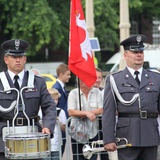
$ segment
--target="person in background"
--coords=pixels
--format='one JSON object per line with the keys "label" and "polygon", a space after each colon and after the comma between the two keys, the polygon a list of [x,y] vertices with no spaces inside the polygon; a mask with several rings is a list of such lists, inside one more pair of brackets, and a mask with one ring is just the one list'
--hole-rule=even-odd
{"label": "person in background", "polygon": [[[43,133],[46,134],[51,134],[53,133],[56,121],[56,105],[54,101],[48,91],[46,87],[44,79],[40,77],[36,76],[34,76],[34,88],[32,89],[24,89],[22,93],[25,106],[25,112],[29,119],[31,125],[32,125],[32,121],[34,118],[35,125],[38,126],[38,131]],[[1,99],[0,101],[0,105],[5,109],[9,107],[13,101],[17,100],[17,92],[20,92],[21,89],[27,86],[28,79],[29,75],[28,71],[24,69],[27,59],[26,55],[26,51],[29,46],[29,44],[27,41],[23,40],[15,39],[17,40],[9,40],[4,42],[1,46],[3,50],[4,54],[4,62],[5,62],[7,66],[7,70],[4,74],[11,88],[16,88],[17,90],[18,91],[12,90],[8,95],[8,92],[1,92],[0,95]],[[7,126],[7,122],[8,120],[10,126],[12,126],[12,122],[16,112],[15,112],[17,108],[16,109],[12,109],[11,111],[3,113],[3,111],[0,111],[0,129],[1,127],[0,134],[0,160],[6,160],[4,153],[4,142],[2,136],[2,132],[3,128]],[[26,117],[20,109],[19,111],[17,116],[15,119],[15,126],[21,127],[23,126],[27,126],[28,122]],[[43,129],[40,125],[38,119],[38,113],[40,105],[43,115],[43,123],[44,121]],[[3,91],[5,87],[2,82],[2,78],[1,76],[0,89],[2,91]],[[18,108],[19,107],[20,108],[22,103],[21,99],[20,99]]]}
{"label": "person in background", "polygon": [[[84,118],[88,118],[90,123],[90,126],[93,126],[92,131],[91,133],[90,131],[90,142],[97,140],[98,126],[97,116],[101,114],[102,114],[103,109],[102,106],[102,97],[101,92],[99,89],[92,87],[90,87],[86,86],[86,84],[80,80],[80,91],[81,105],[79,103],[79,95],[78,88],[71,90],[69,94],[68,101],[68,110],[69,116],[79,117]],[[82,149],[84,145],[78,142],[71,138],[72,144],[73,160],[83,160],[85,159],[83,155],[82,154]],[[91,160],[95,160],[97,159],[97,155],[93,155],[91,159]],[[72,119],[71,122],[72,124]],[[81,106],[81,108],[79,107]]]}
{"label": "person in background", "polygon": [[[52,158],[46,158],[42,160],[60,160],[61,152],[61,148],[60,148],[62,144],[62,138],[61,131],[65,131],[66,122],[67,120],[64,110],[57,107],[57,121],[54,132],[54,136],[51,140],[51,153],[50,157]],[[57,89],[52,88],[50,89],[48,89],[48,90],[55,102],[57,104],[59,99],[61,95],[60,94]],[[40,116],[41,118],[41,114],[40,112]],[[42,124],[43,126],[43,121]]]}
{"label": "person in background", "polygon": [[[103,78],[102,75],[102,70],[100,68],[96,68],[96,73],[97,77],[96,81],[93,86],[96,88],[98,88],[101,92],[102,90],[101,94],[102,92],[102,100],[103,98],[104,90],[101,86]],[[101,160],[118,160],[117,153],[117,151],[111,152],[107,151],[109,152],[101,152],[100,157]],[[98,139],[103,140],[102,127],[102,115],[99,115],[99,132],[100,130],[98,137]]]}
{"label": "person in background", "polygon": [[96,68],[96,73],[97,77],[96,81],[93,85],[93,87],[97,88],[102,91],[103,89],[101,86],[103,79],[102,74],[102,70],[100,68]]}
{"label": "person in background", "polygon": [[[57,80],[55,84],[54,84],[52,88],[54,88],[58,90],[61,95],[57,104],[57,108],[58,107],[64,110],[67,118],[68,118],[67,104],[68,94],[65,88],[65,84],[70,81],[68,80],[71,78],[71,74],[69,69],[67,65],[65,64],[60,64],[56,69],[57,76]],[[62,147],[62,154],[64,153],[66,141],[66,135],[65,131],[62,131],[63,144]]]}
{"label": "person in background", "polygon": [[[130,37],[121,42],[120,45],[122,45],[124,49],[124,58],[126,61],[126,68],[123,70],[112,74],[108,76],[107,75],[104,93],[104,101],[102,119],[102,125],[104,146],[105,150],[110,151],[114,151],[118,149],[115,142],[116,137],[122,138],[122,137],[127,139],[130,144],[131,142],[132,147],[123,148],[118,150],[118,156],[119,160],[153,160],[157,160],[157,150],[159,143],[159,138],[158,125],[157,118],[160,112],[160,74],[155,72],[150,71],[143,68],[144,58],[144,49],[145,51],[144,42],[146,41],[147,37],[141,34],[137,34]],[[116,125],[116,133],[115,130],[116,114],[118,114],[118,121]]]}
{"label": "person in background", "polygon": [[[103,89],[101,86],[103,78],[102,75],[102,70],[100,68],[96,68],[96,73],[97,77],[96,81],[93,85],[93,87],[98,88],[101,92]],[[99,140],[103,140],[102,129],[102,122],[101,118],[102,120],[102,115],[99,115],[99,133],[98,138]],[[100,154],[100,159],[103,160],[108,160],[108,154],[104,152],[103,152],[101,153]]]}

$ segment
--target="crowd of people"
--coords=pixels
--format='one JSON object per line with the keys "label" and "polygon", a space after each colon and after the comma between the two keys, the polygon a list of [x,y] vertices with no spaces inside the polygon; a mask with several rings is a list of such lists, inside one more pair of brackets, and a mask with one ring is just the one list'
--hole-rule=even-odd
{"label": "crowd of people", "polygon": [[[104,88],[101,85],[103,80],[101,69],[96,68],[97,79],[96,80],[92,87],[88,87],[84,82],[77,78],[77,87],[68,92],[65,87],[71,77],[71,73],[66,63],[59,65],[56,70],[57,76],[57,82],[49,89],[47,89],[44,80],[40,75],[39,71],[35,69],[31,70],[34,74],[34,88],[29,90],[24,90],[23,94],[25,107],[21,105],[23,100],[19,99],[16,109],[7,111],[5,110],[17,98],[15,90],[9,92],[0,92],[1,96],[0,104],[4,109],[0,113],[0,128],[1,126],[0,142],[4,144],[2,136],[2,129],[7,126],[7,122],[11,123],[15,114],[15,110],[19,111],[16,121],[16,126],[26,126],[26,119],[23,113],[24,110],[30,121],[34,119],[35,123],[38,127],[38,131],[47,134],[51,134],[51,155],[47,158],[43,158],[43,160],[59,160],[64,154],[66,143],[66,129],[67,119],[71,117],[83,119],[87,119],[88,130],[90,131],[88,142],[89,144],[94,141],[103,140],[103,144],[105,152],[101,153],[99,159],[103,160],[157,160],[157,151],[159,143],[159,136],[158,123],[157,119],[160,112],[160,74],[155,72],[150,71],[143,68],[144,58],[145,54],[144,53],[145,48],[144,43],[147,39],[146,35],[138,34],[127,38],[120,43],[124,49],[124,58],[126,62],[126,69],[107,75]],[[5,42],[1,45],[4,52],[4,61],[7,66],[7,70],[4,74],[11,88],[15,88],[18,82],[19,88],[16,90],[21,91],[26,86],[30,76],[29,72],[25,70],[26,56],[26,51],[29,45],[29,43],[23,40],[10,40]],[[72,160],[86,160],[82,152],[84,144],[71,137]],[[117,138],[125,138],[131,145],[128,147],[118,149],[116,139]],[[4,145],[0,145],[0,160],[6,160],[4,152]],[[97,154],[93,154],[90,160],[97,160]],[[3,83],[0,83],[0,90],[5,90]],[[24,119],[21,123],[20,123],[18,118]],[[18,76],[18,80],[14,79],[15,75]],[[73,123],[72,119],[69,125]]]}

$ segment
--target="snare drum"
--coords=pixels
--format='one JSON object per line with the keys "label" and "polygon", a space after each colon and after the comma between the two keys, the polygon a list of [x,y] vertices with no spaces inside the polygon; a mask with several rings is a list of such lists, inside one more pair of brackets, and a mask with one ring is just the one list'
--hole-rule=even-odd
{"label": "snare drum", "polygon": [[44,134],[36,132],[36,133],[15,134],[12,134],[5,137],[5,157],[9,159],[28,159],[43,158],[48,157],[50,154],[50,145],[51,145],[50,141],[50,137],[48,134]]}

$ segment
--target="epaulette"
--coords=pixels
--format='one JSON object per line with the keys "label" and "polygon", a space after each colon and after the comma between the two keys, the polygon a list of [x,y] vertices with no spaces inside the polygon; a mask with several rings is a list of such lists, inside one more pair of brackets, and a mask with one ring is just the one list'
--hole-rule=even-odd
{"label": "epaulette", "polygon": [[110,76],[110,75],[114,75],[118,74],[123,70],[119,70],[121,71],[118,71],[107,74],[106,78]]}
{"label": "epaulette", "polygon": [[158,70],[154,69],[155,70],[145,69],[148,71],[156,74],[160,74],[160,72]]}
{"label": "epaulette", "polygon": [[34,76],[40,78],[44,79],[41,75],[36,75]]}
{"label": "epaulette", "polygon": [[122,72],[122,70],[117,71],[110,74],[113,75],[118,74]]}

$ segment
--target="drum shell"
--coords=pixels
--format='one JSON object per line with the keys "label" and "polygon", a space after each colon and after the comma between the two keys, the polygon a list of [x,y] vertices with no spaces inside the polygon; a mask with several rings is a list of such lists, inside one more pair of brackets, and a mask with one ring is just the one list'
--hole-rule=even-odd
{"label": "drum shell", "polygon": [[27,159],[34,158],[42,158],[47,157],[50,153],[50,136],[46,134],[38,133],[29,133],[27,134],[15,134],[6,136],[5,140],[6,156],[7,157],[12,159],[21,158],[19,157],[23,158],[27,157]]}

